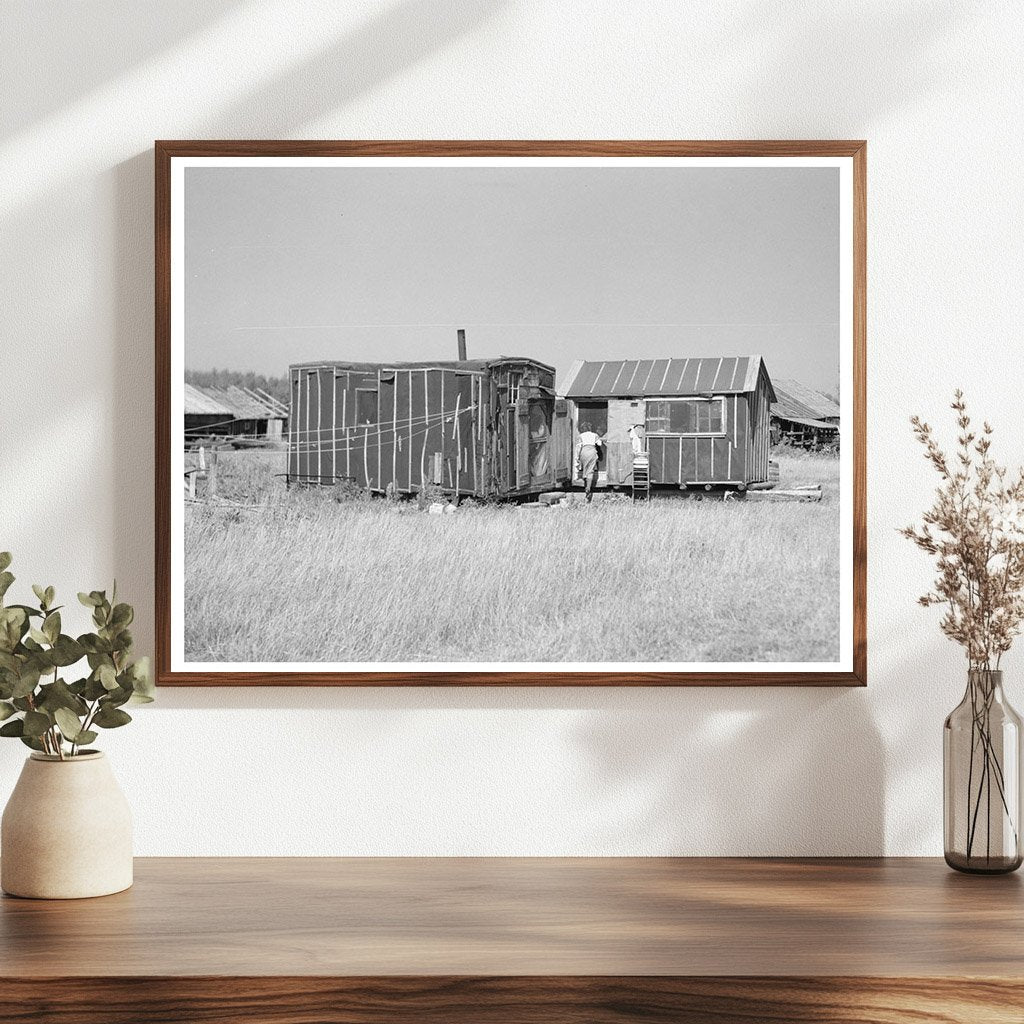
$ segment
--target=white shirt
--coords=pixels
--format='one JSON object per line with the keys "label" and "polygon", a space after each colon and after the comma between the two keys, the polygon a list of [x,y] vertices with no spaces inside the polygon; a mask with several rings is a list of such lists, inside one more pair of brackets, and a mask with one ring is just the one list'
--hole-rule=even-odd
{"label": "white shirt", "polygon": [[579,444],[584,447],[588,446],[599,447],[601,444],[601,438],[596,432],[590,431],[585,431],[580,433],[579,438]]}

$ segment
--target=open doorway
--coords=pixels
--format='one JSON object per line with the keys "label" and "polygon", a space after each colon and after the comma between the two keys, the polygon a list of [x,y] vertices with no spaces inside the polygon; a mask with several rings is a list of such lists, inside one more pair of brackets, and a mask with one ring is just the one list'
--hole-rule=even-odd
{"label": "open doorway", "polygon": [[608,401],[596,401],[592,402],[577,402],[578,414],[577,429],[582,432],[584,423],[589,424],[589,428],[603,438],[607,435],[608,425],[608,415],[609,405]]}

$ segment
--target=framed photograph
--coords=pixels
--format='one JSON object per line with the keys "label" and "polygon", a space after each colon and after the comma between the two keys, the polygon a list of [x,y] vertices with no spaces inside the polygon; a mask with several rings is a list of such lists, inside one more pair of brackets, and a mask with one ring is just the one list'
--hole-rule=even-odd
{"label": "framed photograph", "polygon": [[165,685],[865,685],[865,144],[861,142],[191,142],[156,143],[156,491],[158,682]]}

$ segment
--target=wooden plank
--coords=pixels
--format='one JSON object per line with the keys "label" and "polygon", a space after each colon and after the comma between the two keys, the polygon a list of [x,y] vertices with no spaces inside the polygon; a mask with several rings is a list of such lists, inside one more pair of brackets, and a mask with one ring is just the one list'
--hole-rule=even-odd
{"label": "wooden plank", "polygon": [[298,431],[296,426],[299,407],[299,387],[300,371],[291,370],[289,374],[289,413],[288,460],[288,473],[289,479],[295,478],[299,472],[299,456],[297,442]]}
{"label": "wooden plank", "polygon": [[381,377],[381,372],[378,368],[376,376],[376,390],[377,406],[375,439],[374,444],[376,451],[376,475],[373,488],[383,490],[385,486],[385,482],[383,478],[383,465],[382,461],[384,445],[384,436],[385,416],[387,412],[385,397],[383,391],[384,386]]}
{"label": "wooden plank", "polygon": [[731,439],[727,436],[711,438],[712,454],[712,468],[713,472],[712,479],[719,481],[730,481],[736,479],[732,476],[731,453]]}
{"label": "wooden plank", "polygon": [[448,411],[445,401],[445,388],[447,371],[443,369],[438,372],[440,384],[439,406],[440,414],[438,422],[439,452],[442,469],[439,480],[435,466],[435,483],[441,483],[444,479],[444,466],[447,460],[447,455],[451,448],[446,437],[446,418]]}
{"label": "wooden plank", "polygon": [[[346,370],[344,377],[345,382],[342,388],[342,410],[341,417],[345,450],[345,471],[346,477],[351,477],[351,430],[349,425],[348,408],[349,404],[348,397],[350,386],[350,376]],[[335,387],[339,386],[336,380]]]}
{"label": "wooden plank", "polygon": [[399,372],[395,371],[392,383],[392,412],[391,445],[392,460],[390,481],[393,489],[399,489],[398,468],[399,442],[399,415],[398,411],[399,401],[399,382],[400,376]]}
{"label": "wooden plank", "polygon": [[456,375],[454,380],[456,394],[452,430],[452,439],[455,456],[454,486],[457,499],[460,494],[462,470],[463,466],[460,421],[460,417],[462,413],[462,378]]}
{"label": "wooden plank", "polygon": [[421,471],[420,476],[420,486],[425,487],[429,480],[426,460],[428,447],[430,443],[431,415],[429,376],[429,370],[423,370],[423,418],[422,441],[420,456]]}
{"label": "wooden plank", "polygon": [[312,467],[311,440],[311,383],[312,371],[306,370],[303,374],[305,385],[305,401],[304,430],[301,440],[301,447],[303,455],[302,462],[302,478],[305,483],[313,476]]}
{"label": "wooden plank", "polygon": [[6,1022],[61,1024],[170,1024],[186,1020],[236,1024],[454,1024],[767,1024],[903,1024],[910,1021],[939,1024],[1021,1024],[1022,984],[1008,979],[747,978],[573,977],[530,976],[485,978],[441,976],[420,978],[278,978],[120,978],[4,979],[0,984],[0,1009]]}
{"label": "wooden plank", "polygon": [[338,424],[337,393],[338,389],[337,382],[333,369],[322,372],[329,373],[331,384],[331,418],[330,439],[331,462],[332,484],[337,482],[338,478],[337,452],[338,448]]}
{"label": "wooden plank", "polygon": [[[259,978],[293,979],[295,992],[317,979],[381,979],[378,996],[404,979],[519,978],[631,979],[639,989],[676,978],[723,998],[741,984],[805,1003],[806,1021],[846,1019],[810,1013],[820,992],[838,991],[858,978],[858,992],[900,991],[899,979],[916,979],[909,990],[922,997],[951,981],[981,999],[1011,990],[1024,997],[1024,883],[1018,874],[980,878],[951,872],[939,858],[763,859],[693,858],[138,858],[135,887],[112,897],[86,901],[0,900],[0,949],[6,962],[0,997],[10,999],[21,983],[58,979],[142,979],[133,998],[142,999],[158,979]],[[29,1002],[19,1011],[27,1022],[40,1005]],[[516,998],[526,998],[530,987],[519,981]],[[944,998],[955,1008],[953,986],[946,986]]]}

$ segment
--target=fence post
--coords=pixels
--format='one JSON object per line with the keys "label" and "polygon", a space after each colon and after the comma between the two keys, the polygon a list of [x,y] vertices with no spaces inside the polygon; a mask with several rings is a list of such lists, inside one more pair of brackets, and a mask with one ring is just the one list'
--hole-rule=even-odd
{"label": "fence post", "polygon": [[208,463],[206,497],[209,499],[217,496],[218,484],[218,469],[219,451],[215,448],[211,450]]}

